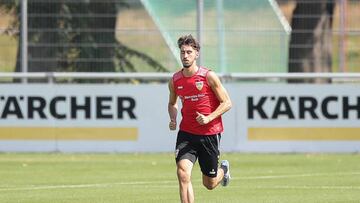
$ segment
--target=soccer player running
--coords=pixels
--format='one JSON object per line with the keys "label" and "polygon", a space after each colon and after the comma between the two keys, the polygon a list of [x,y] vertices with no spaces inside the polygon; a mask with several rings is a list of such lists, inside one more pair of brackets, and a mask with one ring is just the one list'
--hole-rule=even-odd
{"label": "soccer player running", "polygon": [[186,35],[178,38],[178,46],[180,50],[180,56],[183,66],[181,70],[175,73],[169,83],[169,96],[168,111],[170,118],[169,126],[170,130],[176,130],[177,124],[177,98],[180,97],[182,104],[182,119],[180,125],[180,129],[177,136],[175,156],[176,160],[181,202],[185,203],[194,202],[194,194],[191,179],[191,173],[194,164],[198,158],[203,177],[202,175],[203,184],[207,189],[212,190],[220,183],[224,186],[228,185],[230,180],[229,161],[223,160],[218,169],[219,155],[219,145],[221,134],[223,130],[221,115],[230,109],[232,104],[228,94],[218,77],[214,72],[204,67],[196,66],[196,60],[199,56],[200,47],[198,42],[190,35]]}

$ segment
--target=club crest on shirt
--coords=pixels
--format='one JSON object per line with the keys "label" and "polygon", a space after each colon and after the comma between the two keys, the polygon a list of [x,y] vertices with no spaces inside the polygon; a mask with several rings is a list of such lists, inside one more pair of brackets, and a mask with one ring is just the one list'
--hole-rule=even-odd
{"label": "club crest on shirt", "polygon": [[195,82],[196,87],[199,91],[200,90],[203,88],[203,81],[197,81],[198,82]]}

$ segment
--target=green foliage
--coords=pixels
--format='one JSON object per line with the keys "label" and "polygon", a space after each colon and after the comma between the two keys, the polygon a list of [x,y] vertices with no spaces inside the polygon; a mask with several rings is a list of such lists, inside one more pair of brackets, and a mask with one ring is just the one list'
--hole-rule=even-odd
{"label": "green foliage", "polygon": [[[115,39],[115,27],[118,8],[125,8],[129,5],[124,1],[98,1],[94,0],[86,1],[44,1],[28,0],[28,18],[29,60],[28,67],[29,71],[63,71],[86,72],[107,72],[124,71],[136,72],[138,67],[133,64],[130,59],[134,57],[140,59],[153,68],[154,71],[163,72],[168,70],[161,64],[148,55],[137,50],[131,49]],[[0,7],[4,8],[8,11],[15,9],[17,10],[16,14],[20,14],[20,6],[18,1],[6,1],[0,3]],[[14,23],[19,23],[20,16],[16,15],[18,20]],[[15,69],[19,70],[20,66]]]}

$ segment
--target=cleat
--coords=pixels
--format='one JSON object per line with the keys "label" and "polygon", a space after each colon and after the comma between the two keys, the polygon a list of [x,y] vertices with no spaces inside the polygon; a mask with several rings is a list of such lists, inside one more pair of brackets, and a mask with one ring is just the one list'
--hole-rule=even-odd
{"label": "cleat", "polygon": [[224,171],[224,175],[222,180],[221,181],[221,185],[225,187],[226,186],[229,184],[231,178],[230,173],[230,165],[228,160],[225,160],[221,161],[220,169],[221,167]]}

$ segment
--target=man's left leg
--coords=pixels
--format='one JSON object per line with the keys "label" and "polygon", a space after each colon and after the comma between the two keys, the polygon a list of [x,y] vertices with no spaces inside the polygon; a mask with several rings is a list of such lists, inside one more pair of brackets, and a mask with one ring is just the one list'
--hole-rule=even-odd
{"label": "man's left leg", "polygon": [[217,173],[216,177],[210,177],[203,174],[202,178],[203,182],[203,184],[208,190],[212,190],[212,189],[216,188],[217,184],[218,186],[219,184],[222,180],[224,176],[224,169],[220,168],[219,168],[217,172]]}
{"label": "man's left leg", "polygon": [[209,136],[204,136],[201,141],[201,145],[198,150],[199,156],[199,162],[200,166],[203,176],[203,184],[207,189],[211,190],[215,188],[223,179],[228,170],[221,165],[219,169],[218,166],[220,154],[219,148],[221,135],[219,134],[215,134],[217,135]]}

